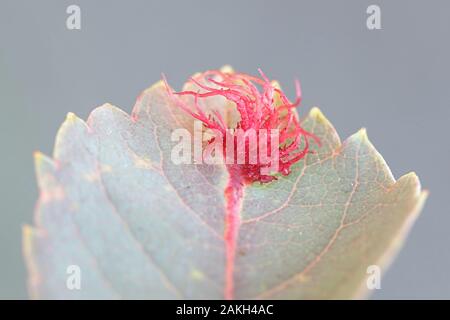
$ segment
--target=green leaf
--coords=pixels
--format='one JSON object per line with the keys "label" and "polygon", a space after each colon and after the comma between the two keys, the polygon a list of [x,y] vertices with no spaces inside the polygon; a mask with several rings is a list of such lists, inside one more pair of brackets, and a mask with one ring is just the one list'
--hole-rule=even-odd
{"label": "green leaf", "polygon": [[[171,103],[162,84],[158,82],[139,97],[131,116],[108,104],[94,110],[86,123],[70,113],[58,132],[53,159],[36,152],[35,159],[40,195],[36,208],[34,225],[23,228],[24,254],[29,273],[29,287],[32,298],[70,298],[75,299],[106,298],[198,298],[219,299],[224,297],[225,247],[223,238],[225,210],[224,190],[228,176],[226,169],[216,165],[174,165],[169,158],[174,143],[170,139],[171,130],[181,127],[192,128],[192,119]],[[395,181],[384,160],[368,140],[365,130],[361,130],[342,143],[333,127],[317,108],[313,108],[302,125],[321,139],[323,146],[294,165],[291,175],[264,185],[255,184],[245,188],[234,269],[234,298],[277,298],[297,299],[362,297],[366,292],[367,266],[378,265],[383,273],[419,212],[426,198],[414,173],[408,174]],[[81,271],[81,290],[68,290],[67,282],[71,275],[66,268],[77,265]],[[214,100],[214,108],[222,108],[220,100]]]}

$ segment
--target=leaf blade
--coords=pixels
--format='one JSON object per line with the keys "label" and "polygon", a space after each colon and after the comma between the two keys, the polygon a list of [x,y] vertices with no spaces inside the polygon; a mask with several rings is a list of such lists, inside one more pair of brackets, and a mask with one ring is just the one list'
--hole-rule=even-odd
{"label": "leaf blade", "polygon": [[[29,285],[34,297],[92,298],[223,298],[225,256],[223,236],[225,199],[223,193],[228,175],[225,168],[220,166],[190,165],[174,166],[170,160],[170,136],[173,129],[192,126],[192,121],[171,104],[161,82],[146,91],[139,97],[131,117],[116,107],[105,105],[94,110],[86,123],[70,114],[58,133],[55,146],[54,160],[37,156],[36,167],[41,194],[36,213],[36,227],[24,227],[24,253],[30,274]],[[296,165],[292,174],[266,185],[246,187],[241,216],[234,280],[237,298],[351,298],[362,291],[368,263],[376,264],[406,236],[405,225],[416,217],[426,198],[415,175],[406,175],[396,182],[386,164],[367,138],[364,129],[342,143],[332,125],[317,108],[313,108],[304,121],[305,128],[319,137],[324,145]],[[65,286],[67,264],[78,264],[87,272],[86,289],[70,292]],[[386,228],[381,217],[393,223]],[[389,214],[394,209],[401,213],[395,216]],[[385,241],[377,241],[377,231]],[[53,280],[48,279],[50,274],[56,275]],[[64,233],[59,229],[65,225]]]}

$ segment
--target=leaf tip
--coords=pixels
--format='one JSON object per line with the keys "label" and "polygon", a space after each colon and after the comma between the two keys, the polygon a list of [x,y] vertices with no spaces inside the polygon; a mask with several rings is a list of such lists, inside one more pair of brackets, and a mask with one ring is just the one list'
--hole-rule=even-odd
{"label": "leaf tip", "polygon": [[316,107],[313,107],[310,111],[310,113],[309,113],[311,117],[315,117],[316,118],[320,117],[324,117],[323,113],[321,111],[318,107],[314,106]]}
{"label": "leaf tip", "polygon": [[46,165],[52,167],[54,167],[55,163],[55,161],[40,151],[38,150],[37,150],[33,152],[33,155],[34,163],[37,173],[39,174],[41,170],[40,169],[44,167]]}
{"label": "leaf tip", "polygon": [[420,201],[425,201],[429,194],[429,190],[422,190],[420,180],[417,174],[413,171],[412,171],[408,173],[407,173],[400,177],[397,181],[397,183],[404,184],[408,184],[414,186],[415,190],[416,196],[420,198]]}
{"label": "leaf tip", "polygon": [[[70,126],[78,124],[81,124],[85,125],[86,123],[74,113],[72,112],[68,112],[66,115],[65,121],[64,122],[60,128],[60,130],[64,127]],[[59,132],[58,135],[60,134]]]}
{"label": "leaf tip", "polygon": [[329,121],[318,107],[314,107],[310,110],[309,114],[309,118],[310,117],[316,121],[325,124],[330,124],[330,122]]}
{"label": "leaf tip", "polygon": [[165,87],[165,84],[163,80],[160,80],[158,81],[149,87],[148,90],[155,89],[161,87]]}
{"label": "leaf tip", "polygon": [[430,193],[429,190],[422,190],[419,196],[419,201],[422,205],[422,207],[425,203]]}
{"label": "leaf tip", "polygon": [[46,159],[46,156],[41,152],[37,150],[33,152],[33,154],[34,164],[37,172],[39,172],[39,170],[42,166]]}
{"label": "leaf tip", "polygon": [[272,86],[273,87],[277,89],[281,90],[281,86],[279,82],[277,80],[273,80],[270,82]]}
{"label": "leaf tip", "polygon": [[410,172],[409,172],[403,175],[402,178],[409,179],[417,180],[419,179],[416,173],[417,172],[412,171]]}
{"label": "leaf tip", "polygon": [[222,66],[220,69],[221,72],[224,73],[234,73],[234,70],[231,65],[225,64],[227,65]]}
{"label": "leaf tip", "polygon": [[71,112],[68,112],[66,116],[66,119],[65,120],[69,122],[73,122],[77,120],[78,118],[75,113]]}
{"label": "leaf tip", "polygon": [[365,142],[369,142],[368,136],[367,133],[367,129],[363,127],[364,128],[362,128],[356,133],[356,137],[358,137],[361,141]]}
{"label": "leaf tip", "polygon": [[37,150],[36,149],[33,153],[33,158],[36,166],[37,166],[41,163],[42,163],[43,160],[45,156],[41,151]]}

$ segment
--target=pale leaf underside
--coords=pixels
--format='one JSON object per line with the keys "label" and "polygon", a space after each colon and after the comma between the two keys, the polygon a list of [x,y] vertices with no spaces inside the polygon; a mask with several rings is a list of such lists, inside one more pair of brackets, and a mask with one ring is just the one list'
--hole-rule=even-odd
{"label": "pale leaf underside", "polygon": [[[181,127],[191,128],[192,120],[169,101],[164,86],[159,82],[139,96],[131,117],[112,105],[104,105],[94,110],[86,123],[70,113],[58,132],[53,159],[37,153],[35,157],[40,196],[36,207],[35,226],[24,226],[24,254],[29,272],[30,295],[35,298],[146,298],[153,299],[198,298],[221,299],[224,294],[225,255],[224,250],[224,189],[229,174],[222,166],[192,165],[174,165],[170,159],[172,130]],[[368,265],[380,265],[383,273],[388,262],[400,245],[425,200],[426,193],[421,191],[417,176],[412,172],[395,181],[383,159],[368,140],[365,131],[361,130],[341,143],[335,130],[318,109],[313,108],[302,125],[319,137],[323,145],[294,166],[291,174],[271,183],[246,187],[244,194],[234,270],[234,298],[272,298],[277,299],[346,298],[361,297],[364,291]],[[77,264],[82,272],[81,290],[67,290],[67,268]]]}

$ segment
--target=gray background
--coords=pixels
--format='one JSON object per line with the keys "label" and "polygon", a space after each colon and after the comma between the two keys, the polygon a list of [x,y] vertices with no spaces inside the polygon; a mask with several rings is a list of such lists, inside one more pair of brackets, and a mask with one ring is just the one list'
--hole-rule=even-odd
{"label": "gray background", "polygon": [[[194,72],[229,64],[244,72],[255,73],[259,66],[271,77],[281,81],[288,94],[294,94],[293,78],[300,77],[304,95],[303,114],[314,105],[318,105],[336,127],[343,139],[363,126],[367,128],[370,139],[384,156],[396,177],[413,170],[417,172],[425,188],[431,191],[428,201],[399,256],[383,279],[381,288],[372,298],[450,298],[449,206],[450,174],[450,151],[448,139],[449,107],[450,1],[207,1],[8,1],[0,0],[0,138],[1,142],[0,189],[0,298],[26,298],[25,271],[21,255],[21,225],[32,222],[32,213],[37,193],[31,152],[38,149],[51,155],[55,135],[67,112],[72,111],[84,119],[94,107],[107,101],[130,111],[139,92],[159,79],[161,71],[165,73],[176,88]],[[65,28],[66,7],[71,4],[80,4],[82,12],[82,31],[70,31]],[[381,5],[383,30],[369,31],[366,27],[366,8],[373,3]]]}

